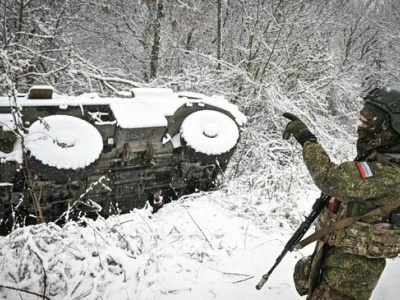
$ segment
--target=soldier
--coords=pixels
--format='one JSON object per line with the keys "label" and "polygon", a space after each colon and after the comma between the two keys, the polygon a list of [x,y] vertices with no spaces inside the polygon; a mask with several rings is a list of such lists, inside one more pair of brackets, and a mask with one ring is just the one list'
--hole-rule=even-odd
{"label": "soldier", "polygon": [[371,90],[366,97],[360,116],[361,123],[358,127],[357,154],[355,161],[350,161],[335,165],[305,124],[295,116],[289,113],[283,115],[290,120],[283,133],[283,139],[289,139],[292,135],[302,145],[304,161],[314,182],[322,192],[333,197],[320,216],[316,225],[316,231],[321,230],[350,217],[359,216],[359,220],[353,221],[343,228],[321,237],[310,260],[302,259],[295,268],[295,280],[305,275],[300,272],[307,272],[307,289],[297,289],[303,294],[307,294],[307,300],[365,300],[369,299],[385,267],[385,258],[394,258],[400,253],[400,228],[399,213],[395,212],[363,216],[376,208],[386,207],[400,199],[400,92],[386,88]]}

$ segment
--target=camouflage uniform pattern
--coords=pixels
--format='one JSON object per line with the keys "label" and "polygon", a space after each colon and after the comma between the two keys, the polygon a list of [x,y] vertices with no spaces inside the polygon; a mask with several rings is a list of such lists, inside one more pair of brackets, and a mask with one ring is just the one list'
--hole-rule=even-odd
{"label": "camouflage uniform pattern", "polygon": [[340,294],[331,289],[323,280],[314,291],[312,295],[313,296],[308,297],[307,300],[355,300],[352,297],[343,295]]}
{"label": "camouflage uniform pattern", "polygon": [[[371,258],[392,258],[397,257],[400,252],[400,226],[386,223],[369,224],[369,223],[357,221],[352,224],[329,235],[322,237],[321,240],[331,246],[340,247],[344,252],[354,254],[360,255]],[[342,216],[339,214],[334,214],[326,208],[321,214],[316,224],[316,230],[320,230],[329,224],[336,222]],[[341,212],[346,212],[346,204],[343,204]]]}
{"label": "camouflage uniform pattern", "polygon": [[312,257],[311,256],[307,256],[302,258],[296,263],[293,276],[294,276],[295,287],[299,295],[303,296],[304,295],[308,294],[310,287],[309,277],[311,270]]}
{"label": "camouflage uniform pattern", "polygon": [[[374,289],[385,266],[385,258],[375,259],[368,258],[358,255],[350,254],[343,252],[340,248],[334,247],[330,247],[325,254],[322,266],[321,280],[324,284],[318,286],[310,299],[342,299],[365,300],[369,299],[373,290]],[[335,295],[335,297],[329,296],[330,295]]]}
{"label": "camouflage uniform pattern", "polygon": [[[333,218],[333,222],[351,216],[362,215],[380,206],[394,202],[400,198],[399,192],[400,188],[400,161],[386,155],[380,154],[375,151],[368,155],[365,160],[371,168],[373,175],[368,178],[363,178],[360,173],[355,162],[345,162],[338,165],[331,162],[329,157],[324,150],[318,143],[310,141],[305,143],[303,150],[304,160],[314,182],[322,192],[336,198],[342,202]],[[325,252],[322,264],[321,279],[319,284],[307,299],[311,300],[318,299],[342,299],[365,300],[369,299],[373,290],[376,285],[385,266],[385,259],[365,257],[361,251],[356,254],[347,252],[338,245],[325,246]],[[362,219],[362,224],[388,223],[388,216],[376,216]]]}

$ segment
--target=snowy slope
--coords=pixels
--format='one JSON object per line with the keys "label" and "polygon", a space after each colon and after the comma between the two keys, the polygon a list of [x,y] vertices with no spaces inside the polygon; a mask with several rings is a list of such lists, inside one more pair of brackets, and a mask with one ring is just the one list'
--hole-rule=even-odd
{"label": "snowy slope", "polygon": [[[0,285],[41,294],[44,289],[44,277],[46,284],[46,296],[51,299],[136,299],[140,300],[161,299],[201,299],[298,299],[292,280],[293,267],[298,258],[311,252],[312,246],[300,252],[289,253],[275,271],[261,291],[257,291],[255,287],[262,275],[272,266],[294,229],[286,225],[286,218],[267,214],[266,210],[277,203],[256,203],[245,195],[222,190],[217,192],[193,195],[167,205],[156,214],[152,214],[150,209],[137,210],[128,214],[95,221],[89,220],[86,228],[71,222],[62,229],[52,224],[33,226],[17,230],[9,236],[0,238]],[[400,292],[398,281],[400,273],[400,260],[391,260],[372,300],[395,300]],[[0,288],[0,298],[5,299],[40,299],[36,296],[7,288]],[[309,209],[317,193],[312,191],[307,195],[302,196],[303,202],[298,208],[289,202],[281,203],[282,209],[295,208],[301,212]]]}

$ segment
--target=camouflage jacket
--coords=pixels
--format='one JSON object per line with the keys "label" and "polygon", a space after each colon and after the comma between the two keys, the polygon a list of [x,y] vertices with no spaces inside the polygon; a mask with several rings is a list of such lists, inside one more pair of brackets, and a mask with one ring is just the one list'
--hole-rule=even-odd
{"label": "camouflage jacket", "polygon": [[[315,142],[308,141],[303,148],[303,158],[314,182],[321,191],[326,194],[336,198],[342,202],[346,208],[346,211],[342,218],[350,216],[362,215],[377,207],[388,204],[400,199],[400,159],[396,159],[390,156],[374,152],[367,157],[364,162],[349,161],[338,164],[333,163],[321,145]],[[387,216],[384,216],[362,221],[369,223],[387,222]]]}
{"label": "camouflage jacket", "polygon": [[[349,295],[352,299],[363,300],[370,299],[371,294],[385,266],[385,258],[394,258],[400,253],[400,227],[387,224],[389,216],[379,216],[372,218],[364,218],[343,229],[334,232],[324,237],[317,243],[317,247],[314,253],[309,280],[310,291],[307,299],[334,299],[330,296],[331,289],[343,295]],[[390,156],[373,152],[362,162],[349,161],[338,164],[333,163],[325,151],[318,143],[309,141],[303,146],[303,154],[304,160],[314,182],[324,193],[336,198],[341,201],[338,211],[334,214],[325,207],[316,224],[316,231],[345,217],[362,215],[378,207],[399,200],[400,196],[400,160]],[[321,282],[329,283],[329,289],[323,289],[322,285],[318,285],[321,277]],[[335,247],[324,247],[327,244]],[[323,294],[324,290],[328,294]]]}

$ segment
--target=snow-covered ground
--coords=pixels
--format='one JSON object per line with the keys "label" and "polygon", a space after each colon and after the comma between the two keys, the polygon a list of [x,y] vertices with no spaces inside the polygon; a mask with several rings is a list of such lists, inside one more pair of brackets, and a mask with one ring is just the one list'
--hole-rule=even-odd
{"label": "snow-covered ground", "polygon": [[[258,203],[243,195],[224,189],[216,192],[195,194],[169,204],[155,214],[148,209],[136,210],[128,214],[95,221],[87,220],[87,227],[82,227],[73,222],[62,228],[50,224],[27,227],[17,230],[8,236],[0,238],[0,298],[5,299],[42,299],[37,296],[11,289],[18,289],[40,294],[45,290],[48,299],[135,299],[139,300],[162,299],[196,299],[200,300],[215,299],[280,299],[285,300],[300,299],[294,288],[292,274],[296,260],[312,251],[312,245],[300,252],[289,252],[261,290],[256,290],[255,286],[273,264],[295,229],[288,226],[287,213],[267,215],[265,207],[277,207],[278,203]],[[387,268],[373,296],[372,300],[396,300],[399,294],[400,260],[389,260]],[[306,214],[318,193],[312,191],[303,195],[291,203],[279,204],[289,209],[293,205],[293,214]]]}

